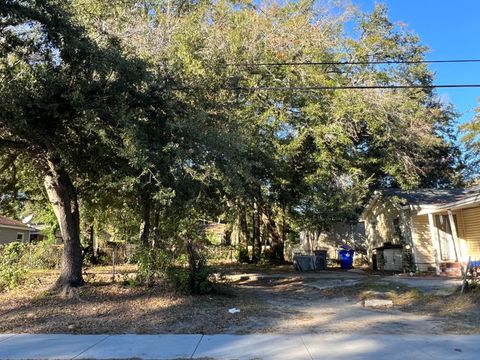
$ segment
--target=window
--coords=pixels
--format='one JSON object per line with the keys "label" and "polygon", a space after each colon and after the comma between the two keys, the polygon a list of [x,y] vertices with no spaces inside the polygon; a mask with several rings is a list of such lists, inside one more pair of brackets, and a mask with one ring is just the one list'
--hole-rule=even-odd
{"label": "window", "polygon": [[17,233],[17,237],[16,240],[22,242],[23,242],[24,238],[24,233]]}

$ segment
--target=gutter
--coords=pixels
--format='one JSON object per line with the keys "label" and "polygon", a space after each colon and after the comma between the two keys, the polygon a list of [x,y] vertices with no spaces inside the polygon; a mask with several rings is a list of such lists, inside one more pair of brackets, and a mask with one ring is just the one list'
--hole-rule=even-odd
{"label": "gutter", "polygon": [[419,206],[420,210],[417,215],[422,215],[444,211],[450,210],[454,210],[466,207],[470,205],[480,204],[480,194],[475,194],[457,201],[445,204],[439,205],[435,205]]}
{"label": "gutter", "polygon": [[19,230],[26,231],[35,231],[36,229],[32,227],[24,227],[12,225],[6,225],[0,224],[0,229],[3,228]]}

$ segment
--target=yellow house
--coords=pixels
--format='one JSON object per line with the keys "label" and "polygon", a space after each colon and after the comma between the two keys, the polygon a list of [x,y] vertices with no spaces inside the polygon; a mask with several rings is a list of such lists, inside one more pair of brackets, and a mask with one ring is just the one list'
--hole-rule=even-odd
{"label": "yellow house", "polygon": [[[395,270],[408,270],[411,264],[417,271],[434,271],[438,274],[458,275],[469,260],[476,261],[480,260],[480,186],[462,189],[424,189],[407,191],[391,189],[376,193],[368,204],[361,216],[364,221],[368,255],[371,262],[386,249],[400,249],[402,264],[398,264],[399,256],[395,266]],[[390,259],[383,258],[384,263]]]}

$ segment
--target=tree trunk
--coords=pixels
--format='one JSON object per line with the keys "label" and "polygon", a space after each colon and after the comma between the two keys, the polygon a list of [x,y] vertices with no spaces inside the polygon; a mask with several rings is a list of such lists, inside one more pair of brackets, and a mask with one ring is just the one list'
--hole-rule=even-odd
{"label": "tree trunk", "polygon": [[84,281],[82,275],[82,252],[80,240],[79,210],[76,190],[67,172],[58,165],[58,161],[54,159],[48,159],[47,164],[47,172],[45,176],[44,183],[48,196],[59,224],[60,229],[64,244],[62,260],[62,266],[60,276],[56,283],[55,288],[77,287],[83,285]]}
{"label": "tree trunk", "polygon": [[262,219],[266,230],[270,245],[271,255],[272,260],[280,262],[284,262],[284,245],[281,239],[275,222],[271,217],[271,211],[265,206],[263,209],[263,214]]}
{"label": "tree trunk", "polygon": [[97,262],[97,251],[98,251],[97,247],[97,243],[95,233],[94,226],[95,225],[91,224],[89,230],[89,237],[90,235],[89,243],[92,248],[92,263],[96,264]]}
{"label": "tree trunk", "polygon": [[159,205],[156,207],[154,219],[153,236],[152,248],[158,248],[160,244],[160,227],[159,229],[160,223],[160,207]]}
{"label": "tree trunk", "polygon": [[142,244],[145,248],[149,247],[150,224],[150,214],[151,210],[150,197],[148,192],[144,191],[141,196],[142,205],[143,209],[143,215],[142,222],[140,226],[140,240]]}
{"label": "tree trunk", "polygon": [[239,220],[240,234],[240,240],[241,244],[247,247],[249,242],[249,233],[248,229],[247,216],[246,209],[244,204],[242,204],[240,208]]}
{"label": "tree trunk", "polygon": [[262,248],[261,247],[260,218],[260,214],[259,207],[257,203],[254,203],[254,207],[252,215],[253,239],[253,247],[254,249],[253,254],[253,258],[255,261],[259,261],[261,256],[261,252]]}
{"label": "tree trunk", "polygon": [[196,276],[198,272],[198,268],[196,251],[195,251],[192,240],[186,240],[186,250],[188,258],[189,270],[188,285],[190,292],[195,293],[197,289],[197,285]]}

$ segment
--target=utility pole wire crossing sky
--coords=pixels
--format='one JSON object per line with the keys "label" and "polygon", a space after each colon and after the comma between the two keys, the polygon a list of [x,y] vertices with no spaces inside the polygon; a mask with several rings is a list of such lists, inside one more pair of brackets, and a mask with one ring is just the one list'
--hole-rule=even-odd
{"label": "utility pole wire crossing sky", "polygon": [[480,59],[448,59],[444,60],[395,60],[351,61],[340,61],[336,62],[332,61],[308,62],[287,62],[253,63],[231,63],[225,65],[228,67],[245,67],[268,66],[307,66],[330,65],[370,65],[393,64],[428,64],[451,63],[480,63]]}

